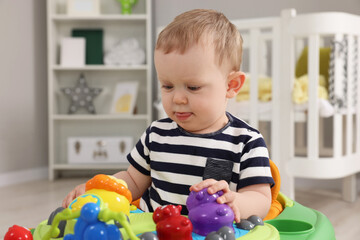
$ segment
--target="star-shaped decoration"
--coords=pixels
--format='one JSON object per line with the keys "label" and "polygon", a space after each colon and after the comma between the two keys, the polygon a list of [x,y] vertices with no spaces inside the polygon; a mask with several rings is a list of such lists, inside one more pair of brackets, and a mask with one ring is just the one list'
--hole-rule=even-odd
{"label": "star-shaped decoration", "polygon": [[83,74],[81,74],[76,86],[72,88],[69,87],[65,88],[61,88],[65,95],[66,95],[70,98],[71,102],[70,104],[68,113],[71,114],[75,113],[78,109],[83,108],[84,108],[90,113],[95,114],[96,112],[93,103],[94,98],[100,94],[102,90],[101,88],[92,88],[88,87],[87,82]]}

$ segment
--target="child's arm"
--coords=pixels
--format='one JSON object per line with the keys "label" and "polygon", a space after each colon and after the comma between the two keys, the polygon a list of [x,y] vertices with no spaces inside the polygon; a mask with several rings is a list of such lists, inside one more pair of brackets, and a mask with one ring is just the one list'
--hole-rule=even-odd
{"label": "child's arm", "polygon": [[[140,198],[147,188],[150,186],[151,182],[151,177],[143,174],[131,165],[130,165],[128,169],[126,171],[122,171],[115,174],[114,175],[115,177],[123,180],[127,183],[128,187],[128,188],[132,194],[133,200]],[[85,183],[77,186],[70,192],[68,194],[64,199],[62,203],[62,207],[67,208],[74,199],[79,196],[85,193]]]}
{"label": "child's arm", "polygon": [[147,175],[145,175],[139,171],[131,165],[130,165],[127,171],[122,171],[115,174],[114,173],[114,177],[124,180],[128,185],[128,188],[132,194],[133,200],[136,200],[141,197],[148,187],[150,186],[151,182],[151,177]]}
{"label": "child's arm", "polygon": [[208,179],[194,185],[190,189],[190,191],[199,191],[204,188],[208,187],[208,193],[213,194],[221,190],[225,193],[217,199],[217,203],[226,203],[231,207],[234,212],[235,216],[235,221],[240,223],[240,219],[245,219],[252,215],[256,215],[264,219],[270,209],[271,201],[271,190],[269,184],[257,184],[248,186],[240,189],[236,192],[230,190],[227,181],[217,181],[213,179]]}

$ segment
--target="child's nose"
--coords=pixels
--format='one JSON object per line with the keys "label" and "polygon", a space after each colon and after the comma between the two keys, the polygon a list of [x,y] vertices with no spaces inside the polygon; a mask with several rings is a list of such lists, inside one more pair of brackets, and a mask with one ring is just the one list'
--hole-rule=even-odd
{"label": "child's nose", "polygon": [[179,91],[175,91],[173,99],[173,102],[176,104],[186,104],[187,102],[187,98],[185,93],[183,92],[185,91],[177,90]]}

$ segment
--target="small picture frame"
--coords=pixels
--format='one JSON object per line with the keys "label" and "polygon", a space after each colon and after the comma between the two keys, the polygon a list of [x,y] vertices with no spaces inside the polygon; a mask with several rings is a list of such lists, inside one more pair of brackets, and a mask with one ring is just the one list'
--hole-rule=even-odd
{"label": "small picture frame", "polygon": [[100,13],[100,0],[67,0],[67,14],[70,16],[98,16]]}
{"label": "small picture frame", "polygon": [[137,96],[138,88],[138,82],[134,81],[130,81],[132,82],[122,82],[117,84],[115,88],[112,104],[111,109],[111,113],[116,114],[133,114],[135,106]]}

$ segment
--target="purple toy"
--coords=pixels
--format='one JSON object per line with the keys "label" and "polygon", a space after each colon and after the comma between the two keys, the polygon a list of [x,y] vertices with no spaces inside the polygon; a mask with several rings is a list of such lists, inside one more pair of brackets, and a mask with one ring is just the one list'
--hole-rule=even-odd
{"label": "purple toy", "polygon": [[234,214],[231,208],[226,204],[220,204],[215,201],[220,196],[224,193],[221,191],[211,195],[207,191],[207,187],[198,192],[192,191],[189,196],[186,203],[187,207],[189,211],[188,217],[192,223],[193,227],[193,232],[203,236],[207,236],[210,232],[214,231],[218,231],[222,226],[227,226],[233,229]]}

